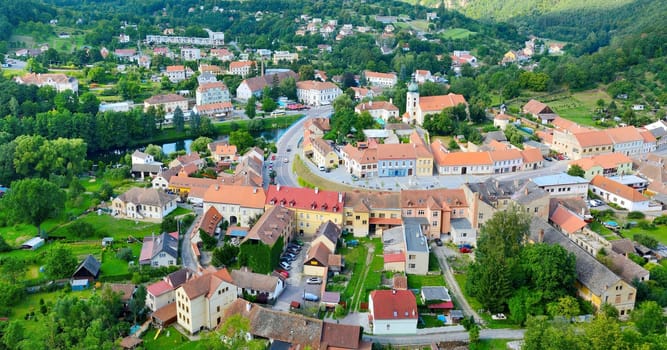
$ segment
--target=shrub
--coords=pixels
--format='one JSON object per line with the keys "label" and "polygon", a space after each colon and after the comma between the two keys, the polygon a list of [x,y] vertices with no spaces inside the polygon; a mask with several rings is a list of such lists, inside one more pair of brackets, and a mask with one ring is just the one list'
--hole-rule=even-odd
{"label": "shrub", "polygon": [[633,211],[629,213],[628,212],[627,218],[630,219],[643,219],[645,218],[645,214],[641,212],[637,211]]}
{"label": "shrub", "polygon": [[661,215],[661,216],[654,219],[653,222],[654,225],[662,225],[667,224],[667,215]]}
{"label": "shrub", "polygon": [[116,255],[117,258],[126,261],[130,262],[129,261],[133,260],[133,253],[131,248],[126,247],[121,249],[120,249]]}
{"label": "shrub", "polygon": [[655,249],[658,245],[658,241],[654,238],[647,235],[641,234],[635,234],[633,238],[635,241],[651,249]]}

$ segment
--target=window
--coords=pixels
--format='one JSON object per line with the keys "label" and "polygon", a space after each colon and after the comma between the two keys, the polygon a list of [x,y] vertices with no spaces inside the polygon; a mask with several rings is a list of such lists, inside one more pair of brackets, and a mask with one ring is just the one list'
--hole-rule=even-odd
{"label": "window", "polygon": [[406,213],[406,215],[412,215],[412,210],[407,210]]}
{"label": "window", "polygon": [[539,207],[535,207],[534,209],[534,213],[538,213],[539,209]]}
{"label": "window", "polygon": [[462,235],[462,237],[467,237],[467,233],[465,232],[463,232]]}
{"label": "window", "polygon": [[425,211],[423,210],[419,210],[418,213],[418,215],[424,215],[425,213]]}
{"label": "window", "polygon": [[360,220],[360,216],[358,214],[355,218],[355,220]]}
{"label": "window", "polygon": [[362,224],[366,225],[367,224],[367,220],[362,220]]}
{"label": "window", "polygon": [[410,254],[408,257],[409,260],[414,260],[416,259],[416,255],[414,254]]}
{"label": "window", "polygon": [[438,217],[438,215],[439,215],[437,211],[434,211],[432,214],[433,217]]}
{"label": "window", "polygon": [[438,221],[432,221],[432,226],[438,226]]}
{"label": "window", "polygon": [[478,215],[478,219],[481,220],[483,219],[484,214],[483,213],[479,213]]}
{"label": "window", "polygon": [[411,269],[415,269],[416,268],[416,264],[409,264],[409,268]]}

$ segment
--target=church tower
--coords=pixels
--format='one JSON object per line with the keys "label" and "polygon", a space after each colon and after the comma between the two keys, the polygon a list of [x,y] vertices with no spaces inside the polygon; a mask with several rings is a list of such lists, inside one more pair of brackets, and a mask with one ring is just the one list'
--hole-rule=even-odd
{"label": "church tower", "polygon": [[413,75],[412,79],[408,86],[407,92],[406,103],[406,116],[405,121],[408,123],[416,123],[421,124],[420,118],[418,118],[418,114],[421,115],[419,108],[419,92],[417,83],[416,83]]}

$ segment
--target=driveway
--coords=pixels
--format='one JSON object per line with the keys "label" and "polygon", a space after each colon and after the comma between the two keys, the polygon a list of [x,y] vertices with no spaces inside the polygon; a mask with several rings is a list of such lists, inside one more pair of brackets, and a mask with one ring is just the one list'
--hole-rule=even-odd
{"label": "driveway", "polygon": [[475,318],[476,322],[483,325],[485,322],[479,315],[469,304],[462,292],[461,288],[455,278],[452,271],[447,262],[447,256],[455,255],[456,253],[452,252],[449,248],[444,246],[440,247],[432,243],[431,248],[437,258],[444,276],[445,280],[450,292],[456,299],[459,303],[459,306],[463,309],[463,313],[467,316],[472,316]]}

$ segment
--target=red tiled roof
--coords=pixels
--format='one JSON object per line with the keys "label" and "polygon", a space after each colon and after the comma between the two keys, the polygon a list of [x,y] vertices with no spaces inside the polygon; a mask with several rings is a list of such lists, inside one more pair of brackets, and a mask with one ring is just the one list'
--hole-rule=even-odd
{"label": "red tiled roof", "polygon": [[564,231],[569,234],[571,234],[580,230],[587,225],[585,221],[562,206],[559,205],[558,207],[551,216],[550,220],[560,227]]}
{"label": "red tiled roof", "polygon": [[522,159],[522,155],[520,151],[516,149],[510,149],[508,150],[497,150],[489,152],[489,154],[491,158],[494,162],[499,161],[513,160],[518,159]]}
{"label": "red tiled roof", "polygon": [[413,319],[417,319],[418,315],[415,296],[411,291],[405,290],[376,290],[371,292],[369,297],[372,300],[373,308],[370,312],[375,320]]}
{"label": "red tiled roof", "polygon": [[436,152],[434,149],[434,157],[438,165],[443,166],[460,166],[483,165],[492,165],[493,163],[489,152],[456,152],[446,153],[438,149]]}
{"label": "red tiled roof", "polygon": [[612,140],[607,133],[603,130],[593,130],[589,131],[575,133],[574,135],[578,142],[581,147],[605,146],[614,144]]}
{"label": "red tiled roof", "polygon": [[339,89],[338,86],[330,82],[323,82],[312,80],[307,81],[300,81],[296,83],[297,90],[318,90],[318,91],[334,89]]}
{"label": "red tiled roof", "polygon": [[369,224],[390,225],[401,225],[402,223],[402,219],[398,218],[386,218],[372,217],[374,218],[369,218]]}
{"label": "red tiled roof", "polygon": [[540,150],[536,148],[527,148],[520,152],[523,158],[523,163],[535,163],[543,160],[542,154]]}
{"label": "red tiled roof", "polygon": [[529,113],[535,115],[542,113],[545,109],[549,108],[547,105],[539,101],[532,99],[530,101],[523,106],[523,110],[525,113]]}
{"label": "red tiled roof", "polygon": [[632,163],[632,160],[628,157],[621,153],[612,152],[614,153],[603,154],[589,158],[584,158],[570,162],[572,163],[569,164],[573,165],[575,164],[580,166],[583,170],[587,171],[594,166],[599,166],[605,169],[613,169],[617,167],[622,164]]}
{"label": "red tiled roof", "polygon": [[155,296],[159,296],[163,294],[172,290],[172,286],[170,285],[166,282],[162,280],[148,286],[147,288],[147,292],[152,295]]}
{"label": "red tiled roof", "polygon": [[266,196],[263,188],[254,186],[236,185],[213,185],[208,188],[204,195],[204,202],[216,203],[235,204],[245,208],[263,208],[266,200]]}
{"label": "red tiled roof", "polygon": [[606,129],[607,134],[615,144],[622,143],[634,142],[639,141],[643,141],[643,137],[639,132],[634,126],[629,126],[625,127],[621,127]]}
{"label": "red tiled roof", "polygon": [[443,302],[435,304],[429,304],[428,307],[430,309],[453,309],[454,307],[453,302],[451,301],[445,301],[447,302]]}
{"label": "red tiled roof", "polygon": [[386,263],[405,262],[405,254],[401,252],[399,253],[387,253],[383,254],[384,263]]}
{"label": "red tiled roof", "polygon": [[305,210],[314,210],[326,212],[342,212],[344,201],[344,193],[341,193],[342,201],[338,202],[339,192],[320,190],[315,190],[307,188],[302,188],[274,185],[270,185],[266,195],[266,205],[281,205],[288,208],[293,208]]}
{"label": "red tiled roof", "polygon": [[204,216],[202,220],[200,225],[200,229],[204,230],[209,236],[213,236],[218,225],[222,221],[223,217],[213,205],[207,211]]}

